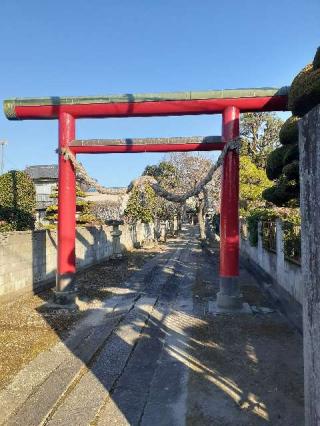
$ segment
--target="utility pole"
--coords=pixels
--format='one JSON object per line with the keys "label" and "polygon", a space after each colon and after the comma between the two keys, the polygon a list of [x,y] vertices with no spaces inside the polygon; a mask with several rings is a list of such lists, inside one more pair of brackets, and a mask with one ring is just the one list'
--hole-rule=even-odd
{"label": "utility pole", "polygon": [[0,156],[0,174],[1,176],[4,172],[4,148],[7,144],[7,141],[5,140],[0,140],[0,145],[1,149]]}

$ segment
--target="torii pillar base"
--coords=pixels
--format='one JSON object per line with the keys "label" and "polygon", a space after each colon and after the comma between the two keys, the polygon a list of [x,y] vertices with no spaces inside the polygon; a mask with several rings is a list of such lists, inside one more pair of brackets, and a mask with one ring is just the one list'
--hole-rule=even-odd
{"label": "torii pillar base", "polygon": [[223,309],[237,310],[241,310],[243,306],[243,298],[239,288],[239,281],[238,277],[220,277],[220,290],[217,294],[217,306]]}
{"label": "torii pillar base", "polygon": [[75,305],[76,297],[77,293],[74,284],[74,274],[65,274],[61,276],[57,275],[56,280],[56,287],[53,292],[54,293],[53,302],[58,305],[64,307],[68,305],[73,306]]}

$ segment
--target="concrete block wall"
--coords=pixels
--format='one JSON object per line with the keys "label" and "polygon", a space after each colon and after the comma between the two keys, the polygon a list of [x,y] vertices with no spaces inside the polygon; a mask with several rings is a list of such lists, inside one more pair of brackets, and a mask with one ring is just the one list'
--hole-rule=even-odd
{"label": "concrete block wall", "polygon": [[263,248],[261,233],[261,223],[259,223],[258,234],[258,243],[257,247],[251,246],[249,241],[241,237],[241,254],[250,261],[253,262],[257,265],[265,272],[281,287],[298,302],[302,305],[303,297],[303,282],[301,266],[286,260],[284,254],[282,225],[281,220],[277,220],[276,226],[277,232],[276,242],[277,248],[276,253],[271,252]]}
{"label": "concrete block wall", "polygon": [[[35,231],[19,231],[4,233],[0,233],[0,301],[10,300],[20,294],[33,291],[39,291],[55,279],[57,250],[57,231],[41,230]],[[106,226],[89,226],[76,229],[76,261],[77,269],[84,268],[109,258],[113,254],[113,250],[111,233],[112,227]],[[133,226],[125,225],[120,227],[122,233],[120,242],[123,249],[130,250],[134,247],[136,243],[141,243],[149,238],[150,234],[154,233],[153,224],[139,223]]]}

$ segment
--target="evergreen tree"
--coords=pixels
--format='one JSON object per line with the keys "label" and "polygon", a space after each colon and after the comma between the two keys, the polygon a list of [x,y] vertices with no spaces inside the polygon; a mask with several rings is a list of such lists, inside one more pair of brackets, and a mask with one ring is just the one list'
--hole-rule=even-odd
{"label": "evergreen tree", "polygon": [[12,170],[0,176],[0,231],[25,230],[34,229],[35,218],[34,217],[36,200],[35,193],[35,188],[32,180],[28,174],[22,171]]}
{"label": "evergreen tree", "polygon": [[[86,196],[85,192],[82,191],[78,184],[76,186],[76,223],[80,225],[83,224],[89,224],[95,222],[96,220],[95,216],[92,213],[90,207],[91,203],[85,200]],[[49,206],[46,210],[46,220],[52,225],[57,223],[58,217],[58,207],[57,203],[58,193],[58,186],[56,186],[49,197],[57,202]]]}
{"label": "evergreen tree", "polygon": [[139,221],[146,223],[152,222],[155,216],[156,200],[156,196],[154,191],[149,185],[145,185],[144,188],[135,188],[131,191],[129,199],[124,214],[129,222],[132,223]]}
{"label": "evergreen tree", "polygon": [[242,141],[241,154],[249,157],[254,164],[259,168],[265,168],[268,155],[272,151],[279,145],[279,132],[283,122],[275,113],[265,112],[259,113],[247,113],[241,115],[240,126],[240,133],[242,137]]}
{"label": "evergreen tree", "polygon": [[249,210],[256,208],[265,206],[265,201],[262,196],[263,191],[271,186],[272,186],[272,182],[267,177],[265,170],[257,167],[248,156],[241,156],[240,161],[240,211],[242,215],[246,215]]}

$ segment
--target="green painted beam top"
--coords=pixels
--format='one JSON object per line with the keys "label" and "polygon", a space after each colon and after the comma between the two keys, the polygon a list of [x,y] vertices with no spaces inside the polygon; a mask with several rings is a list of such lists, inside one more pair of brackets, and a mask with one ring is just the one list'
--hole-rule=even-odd
{"label": "green painted beam top", "polygon": [[238,89],[211,90],[203,91],[171,92],[156,93],[134,94],[109,95],[95,96],[67,97],[60,97],[54,96],[50,97],[30,98],[15,98],[4,100],[4,107],[5,111],[8,107],[19,106],[48,105],[61,105],[107,103],[127,103],[159,101],[172,101],[216,99],[246,98],[259,97],[288,96],[289,86],[285,86],[281,88],[260,88]]}
{"label": "green painted beam top", "polygon": [[99,139],[77,140],[72,141],[70,146],[80,147],[78,146],[119,146],[142,145],[153,145],[166,144],[170,145],[179,144],[211,144],[215,143],[220,144],[222,143],[222,136],[193,136],[191,137],[176,137],[154,138],[141,138],[113,139]]}

